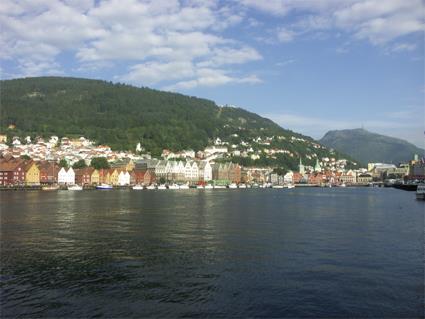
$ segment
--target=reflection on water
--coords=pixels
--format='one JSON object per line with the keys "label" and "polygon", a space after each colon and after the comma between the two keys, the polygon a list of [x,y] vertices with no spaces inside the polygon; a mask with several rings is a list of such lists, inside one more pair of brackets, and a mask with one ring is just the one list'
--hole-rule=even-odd
{"label": "reflection on water", "polygon": [[345,189],[242,190],[188,191],[161,191],[7,192],[1,194],[1,317],[14,316],[82,317],[93,316],[122,317],[134,316],[247,317],[259,316],[268,317],[420,317],[424,308],[423,261],[424,234],[423,203],[414,200],[414,194],[390,189]]}

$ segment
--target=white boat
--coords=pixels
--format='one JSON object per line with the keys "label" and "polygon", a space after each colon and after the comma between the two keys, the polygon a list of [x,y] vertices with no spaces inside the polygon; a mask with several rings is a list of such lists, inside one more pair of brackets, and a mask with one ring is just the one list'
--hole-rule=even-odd
{"label": "white boat", "polygon": [[179,189],[179,185],[175,184],[170,184],[172,185],[168,185],[168,189],[173,190],[178,190]]}
{"label": "white boat", "polygon": [[238,188],[242,189],[246,189],[247,187],[247,185],[242,183],[243,184],[239,184],[238,187]]}
{"label": "white boat", "polygon": [[103,183],[101,184],[97,186],[96,185],[96,189],[104,190],[108,190],[113,189],[113,186],[112,186],[108,184]]}
{"label": "white boat", "polygon": [[73,186],[68,186],[68,188],[67,189],[71,191],[79,191],[83,190],[83,187],[79,185],[71,185]]}
{"label": "white boat", "polygon": [[273,185],[272,188],[277,189],[282,189],[285,187],[282,185]]}
{"label": "white boat", "polygon": [[288,184],[287,187],[289,189],[295,188],[295,185],[293,184]]}
{"label": "white boat", "polygon": [[141,185],[136,185],[131,188],[134,190],[142,190],[145,188]]}
{"label": "white boat", "polygon": [[[226,187],[227,186],[221,185],[214,185],[214,189],[225,189]],[[207,190],[207,187],[206,188]]]}
{"label": "white boat", "polygon": [[206,184],[204,188],[205,189],[214,189],[214,186],[210,184]]}
{"label": "white boat", "polygon": [[51,185],[47,186],[43,186],[42,189],[44,191],[54,191],[59,189],[59,186],[57,185]]}
{"label": "white boat", "polygon": [[156,186],[152,184],[152,185],[147,186],[146,189],[149,190],[155,190],[156,188]]}
{"label": "white boat", "polygon": [[163,184],[160,185],[156,188],[159,190],[164,190],[168,188]]}
{"label": "white boat", "polygon": [[340,187],[346,187],[346,185],[347,184],[343,183],[338,186]]}
{"label": "white boat", "polygon": [[179,189],[189,189],[189,185],[187,184],[181,184],[183,185],[179,185]]}
{"label": "white boat", "polygon": [[228,185],[228,188],[231,189],[237,189],[238,188],[237,184],[233,183],[232,183]]}
{"label": "white boat", "polygon": [[416,198],[420,200],[425,200],[425,185],[418,185],[417,187],[416,194]]}
{"label": "white boat", "polygon": [[196,188],[199,189],[204,189],[204,186],[202,185],[197,185]]}

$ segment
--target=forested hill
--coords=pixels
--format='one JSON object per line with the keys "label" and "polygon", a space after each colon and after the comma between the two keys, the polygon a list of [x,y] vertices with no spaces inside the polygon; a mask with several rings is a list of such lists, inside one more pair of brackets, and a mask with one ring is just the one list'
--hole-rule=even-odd
{"label": "forested hill", "polygon": [[[133,150],[138,142],[154,155],[160,154],[163,148],[174,150],[188,149],[201,150],[217,137],[234,144],[257,137],[276,136],[285,137],[273,142],[271,146],[287,149],[295,155],[308,155],[314,153],[325,156],[331,155],[327,149],[314,148],[312,139],[282,128],[270,120],[239,108],[217,106],[213,101],[173,93],[96,80],[55,77],[37,77],[1,81],[1,132],[20,136],[31,135],[47,136],[52,135],[76,137],[83,136],[93,139],[99,143],[109,145],[114,149]],[[280,162],[296,163],[298,158],[280,155]],[[292,137],[303,139],[308,142],[294,141]],[[17,127],[12,131],[7,127],[11,124]]]}
{"label": "forested hill", "polygon": [[399,139],[370,132],[363,129],[348,129],[346,130],[337,130],[327,132],[320,142],[329,147],[334,148],[351,156],[364,163],[375,162],[385,162],[397,164],[402,162],[406,162],[412,159],[416,153],[422,157],[424,154],[424,150],[417,147],[409,142]]}

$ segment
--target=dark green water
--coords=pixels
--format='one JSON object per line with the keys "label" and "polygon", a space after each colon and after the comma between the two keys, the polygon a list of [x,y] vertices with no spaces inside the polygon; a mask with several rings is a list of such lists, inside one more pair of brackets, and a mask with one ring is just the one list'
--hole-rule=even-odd
{"label": "dark green water", "polygon": [[295,189],[289,190],[278,189],[157,191],[1,192],[1,317],[217,317],[424,317],[424,202],[416,201],[414,193],[390,189],[361,188],[357,189]]}

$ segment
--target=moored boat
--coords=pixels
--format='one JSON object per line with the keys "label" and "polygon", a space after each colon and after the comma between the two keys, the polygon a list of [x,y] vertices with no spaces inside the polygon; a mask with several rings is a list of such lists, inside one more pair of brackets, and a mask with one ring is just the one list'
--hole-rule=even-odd
{"label": "moored boat", "polygon": [[44,191],[54,191],[59,189],[59,186],[57,185],[51,185],[47,186],[43,186],[41,189]]}
{"label": "moored boat", "polygon": [[113,189],[113,186],[108,184],[103,183],[101,184],[96,186],[96,189],[104,190],[108,190]]}
{"label": "moored boat", "polygon": [[164,190],[168,188],[163,184],[160,185],[156,188],[159,190]]}
{"label": "moored boat", "polygon": [[205,189],[213,189],[214,187],[214,186],[210,184],[206,184],[204,188]]}
{"label": "moored boat", "polygon": [[204,186],[202,185],[197,185],[196,188],[199,189],[204,189]]}
{"label": "moored boat", "polygon": [[149,190],[155,190],[156,188],[156,186],[152,184],[152,185],[147,186],[146,189]]}
{"label": "moored boat", "polygon": [[272,188],[277,189],[282,189],[285,187],[282,185],[273,185]]}
{"label": "moored boat", "polygon": [[179,189],[189,189],[190,188],[188,184],[181,184],[183,185],[179,185]]}
{"label": "moored boat", "polygon": [[[226,187],[227,186],[221,185],[214,185],[214,189],[225,189]],[[207,190],[207,187],[206,188]]]}
{"label": "moored boat", "polygon": [[145,188],[141,185],[136,185],[131,188],[134,190],[142,190]]}
{"label": "moored boat", "polygon": [[168,184],[168,189],[173,190],[178,190],[179,189],[179,185],[175,184],[170,184],[169,186]]}
{"label": "moored boat", "polygon": [[417,187],[416,194],[416,198],[420,200],[425,200],[425,185],[418,185]]}
{"label": "moored boat", "polygon": [[238,187],[236,183],[232,183],[228,185],[228,188],[231,189],[237,189]]}
{"label": "moored boat", "polygon": [[75,184],[75,185],[70,186],[69,185],[67,189],[71,191],[79,191],[83,190],[83,187],[79,185]]}
{"label": "moored boat", "polygon": [[293,184],[288,184],[287,187],[289,189],[295,188],[295,185]]}
{"label": "moored boat", "polygon": [[242,183],[238,185],[238,188],[242,189],[246,189],[247,187],[247,185],[243,183]]}

